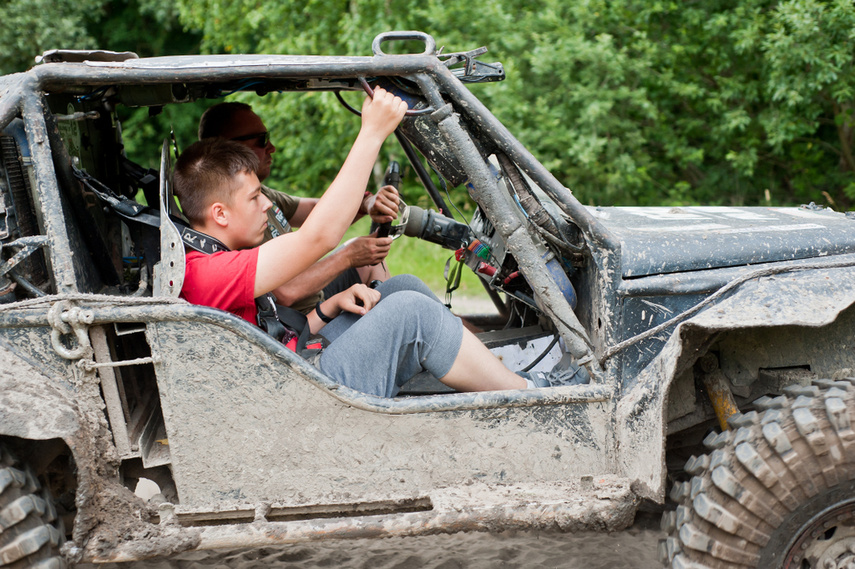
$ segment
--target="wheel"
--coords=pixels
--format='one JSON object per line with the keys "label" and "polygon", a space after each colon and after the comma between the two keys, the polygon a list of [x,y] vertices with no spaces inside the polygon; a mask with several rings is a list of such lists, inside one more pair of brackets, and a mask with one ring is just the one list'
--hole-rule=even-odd
{"label": "wheel", "polygon": [[756,410],[730,419],[731,430],[709,436],[705,441],[712,453],[689,459],[685,469],[693,479],[673,485],[671,496],[680,506],[663,515],[662,527],[670,536],[660,543],[660,555],[664,564],[675,569],[757,568],[772,569],[855,569],[855,397],[855,378],[841,381],[820,380],[807,387],[790,387],[778,398],[765,397],[755,402]]}
{"label": "wheel", "polygon": [[0,443],[0,567],[7,569],[60,569],[65,567],[65,563],[58,553],[58,549],[63,537],[62,528],[55,525],[57,518],[51,498],[45,493],[40,493],[40,485],[30,471],[18,464],[4,446]]}

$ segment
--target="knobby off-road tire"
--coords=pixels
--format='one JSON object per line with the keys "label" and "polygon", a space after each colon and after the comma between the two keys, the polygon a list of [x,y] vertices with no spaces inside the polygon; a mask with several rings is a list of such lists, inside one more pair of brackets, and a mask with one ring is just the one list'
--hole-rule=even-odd
{"label": "knobby off-road tire", "polygon": [[808,387],[787,388],[785,395],[774,398],[763,397],[755,403],[757,411],[735,416],[730,422],[732,430],[708,436],[705,443],[713,452],[689,459],[685,470],[694,477],[690,481],[675,484],[670,495],[679,505],[677,510],[663,514],[662,527],[670,536],[660,543],[660,554],[665,565],[677,569],[759,568],[770,569],[846,569],[855,568],[855,425],[855,379],[840,381],[821,380]]}
{"label": "knobby off-road tire", "polygon": [[0,566],[4,569],[60,569],[65,567],[64,561],[58,554],[58,549],[63,537],[62,527],[56,528],[57,516],[50,496],[41,492],[39,483],[28,469],[17,463],[4,446],[0,443]]}

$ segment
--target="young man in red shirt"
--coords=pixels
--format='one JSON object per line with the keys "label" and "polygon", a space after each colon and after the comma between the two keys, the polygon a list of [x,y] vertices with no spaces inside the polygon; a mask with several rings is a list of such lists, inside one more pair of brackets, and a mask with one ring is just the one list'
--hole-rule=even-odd
{"label": "young man in red shirt", "polygon": [[[300,230],[263,242],[270,202],[262,193],[257,175],[258,159],[252,151],[235,142],[218,139],[202,140],[190,146],[177,160],[174,176],[174,190],[193,229],[222,246],[212,254],[188,250],[182,296],[191,302],[224,309],[256,324],[257,310],[255,299],[269,293],[298,275],[337,245],[361,204],[367,182],[382,143],[402,119],[407,106],[400,99],[378,87],[372,99],[366,99],[362,111],[362,127],[337,177],[309,214]],[[321,334],[330,342],[315,363],[322,371],[341,384],[366,393],[390,397],[414,374],[426,369],[445,384],[462,392],[513,389],[580,382],[579,371],[523,377],[510,371],[427,290],[377,290],[358,284],[319,303],[307,316],[307,325],[313,334]]]}
{"label": "young man in red shirt", "polygon": [[[214,137],[223,138],[239,142],[252,150],[259,159],[258,179],[262,184],[262,193],[274,203],[268,211],[268,229],[265,236],[265,241],[291,231],[292,227],[300,227],[317,202],[317,198],[298,197],[266,187],[264,183],[270,173],[276,148],[263,121],[248,104],[239,102],[222,102],[208,108],[201,117],[198,130],[198,140]],[[306,314],[311,311],[317,302],[344,290],[353,284],[387,280],[390,276],[383,261],[390,250],[392,239],[373,236],[360,236],[349,241],[274,292],[278,302]],[[398,212],[399,199],[397,190],[390,186],[384,186],[373,195],[366,190],[356,218],[368,215],[377,223],[392,221]]]}

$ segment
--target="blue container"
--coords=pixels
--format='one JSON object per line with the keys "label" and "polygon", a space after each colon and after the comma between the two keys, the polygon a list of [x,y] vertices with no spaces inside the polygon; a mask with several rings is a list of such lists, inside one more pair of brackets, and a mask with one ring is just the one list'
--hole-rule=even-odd
{"label": "blue container", "polygon": [[551,253],[547,252],[542,257],[550,274],[562,292],[565,299],[571,307],[574,311],[577,304],[577,297],[573,286],[563,268],[559,260]]}

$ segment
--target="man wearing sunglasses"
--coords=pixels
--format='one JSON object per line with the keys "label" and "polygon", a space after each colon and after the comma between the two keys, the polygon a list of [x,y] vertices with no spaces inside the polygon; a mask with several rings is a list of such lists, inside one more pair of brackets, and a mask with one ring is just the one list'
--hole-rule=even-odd
{"label": "man wearing sunglasses", "polygon": [[[390,250],[392,239],[366,236],[351,240],[278,289],[273,292],[280,303],[305,313],[310,312],[318,302],[359,283],[368,284],[375,280],[384,281],[390,277],[383,261]],[[258,178],[262,182],[269,176],[272,164],[272,156],[276,149],[261,118],[253,112],[250,105],[236,102],[226,102],[209,107],[201,117],[198,131],[199,139],[218,137],[238,142],[253,150],[259,160]],[[265,236],[265,242],[302,224],[317,203],[319,199],[294,196],[262,186],[262,193],[274,204],[268,211],[268,226]],[[398,194],[394,187],[385,186],[374,195],[367,191],[354,221],[367,214],[378,223],[393,221],[398,212]]]}

